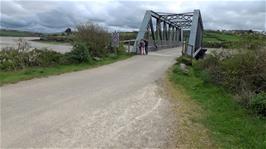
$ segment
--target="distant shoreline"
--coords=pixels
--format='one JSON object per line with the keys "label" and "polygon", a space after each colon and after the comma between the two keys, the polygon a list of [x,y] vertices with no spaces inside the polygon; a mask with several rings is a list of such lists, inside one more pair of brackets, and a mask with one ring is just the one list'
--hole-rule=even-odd
{"label": "distant shoreline", "polygon": [[3,37],[39,37],[44,34],[41,33],[38,33],[25,31],[11,30],[4,29],[0,29],[0,36]]}

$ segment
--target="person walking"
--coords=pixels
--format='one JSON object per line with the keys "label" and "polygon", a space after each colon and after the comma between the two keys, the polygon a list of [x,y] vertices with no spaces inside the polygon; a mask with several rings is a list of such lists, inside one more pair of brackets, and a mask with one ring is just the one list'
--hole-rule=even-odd
{"label": "person walking", "polygon": [[145,46],[145,54],[148,55],[148,41],[146,40],[144,40]]}
{"label": "person walking", "polygon": [[141,53],[141,50],[142,44],[140,39],[139,44],[139,50],[138,51],[141,56],[142,51]]}
{"label": "person walking", "polygon": [[140,49],[140,54],[143,55],[144,55],[145,45],[145,41],[144,43],[143,38],[140,42],[140,47],[139,45]]}

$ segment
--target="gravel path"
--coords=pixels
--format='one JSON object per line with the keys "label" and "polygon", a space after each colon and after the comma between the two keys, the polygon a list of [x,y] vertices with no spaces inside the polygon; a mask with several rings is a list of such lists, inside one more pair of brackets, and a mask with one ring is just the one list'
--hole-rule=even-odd
{"label": "gravel path", "polygon": [[122,148],[135,147],[174,148],[176,144],[176,126],[175,124],[176,118],[171,101],[166,98],[163,94],[163,90],[158,80],[162,78],[167,69],[175,62],[175,58],[181,54],[181,49],[172,49],[162,50],[158,52],[151,52],[149,56],[135,56],[129,59],[97,68],[38,79],[29,80],[1,87],[1,144],[3,148],[15,148],[19,147],[26,148],[52,147],[75,148],[85,147]]}

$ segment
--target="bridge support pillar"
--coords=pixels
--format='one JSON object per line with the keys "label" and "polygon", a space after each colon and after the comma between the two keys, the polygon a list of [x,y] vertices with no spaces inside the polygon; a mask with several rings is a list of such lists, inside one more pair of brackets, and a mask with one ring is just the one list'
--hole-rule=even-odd
{"label": "bridge support pillar", "polygon": [[189,43],[188,42],[189,45],[187,49],[186,54],[191,56],[194,57],[193,55],[196,51],[201,49],[202,45],[203,28],[200,12],[199,10],[194,10],[193,16],[192,25],[190,30]]}

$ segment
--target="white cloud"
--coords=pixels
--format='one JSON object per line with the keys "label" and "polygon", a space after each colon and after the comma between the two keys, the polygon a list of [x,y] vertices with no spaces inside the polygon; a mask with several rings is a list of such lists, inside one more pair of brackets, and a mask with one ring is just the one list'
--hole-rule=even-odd
{"label": "white cloud", "polygon": [[190,1],[180,0],[172,1],[174,0],[166,1],[140,1],[136,0],[122,1],[107,0],[101,1],[54,1],[48,0],[44,1],[32,0],[22,1],[24,0],[16,1],[11,0],[7,1],[1,1],[1,20],[0,22],[1,28],[9,28],[27,30],[51,32],[62,31],[67,27],[73,27],[78,24],[90,21],[92,22],[99,23],[112,29],[134,30],[137,29],[140,24],[146,10],[151,10],[163,12],[174,12],[178,13],[192,11],[195,9],[200,9],[202,16],[205,29],[243,29],[266,30],[265,26],[266,8],[264,0],[256,1],[214,1],[196,0]]}

